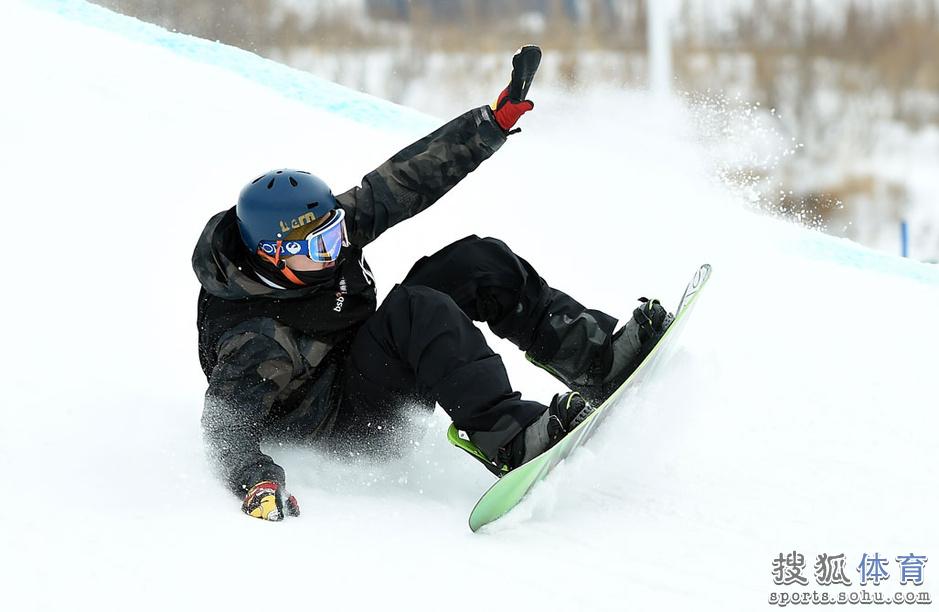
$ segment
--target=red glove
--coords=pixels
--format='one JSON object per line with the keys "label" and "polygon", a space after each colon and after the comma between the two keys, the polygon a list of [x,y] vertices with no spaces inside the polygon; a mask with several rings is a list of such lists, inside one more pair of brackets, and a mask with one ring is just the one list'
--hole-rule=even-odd
{"label": "red glove", "polygon": [[511,102],[509,95],[509,87],[506,87],[500,94],[496,101],[492,105],[495,118],[500,127],[507,133],[511,132],[515,124],[522,115],[528,111],[534,108],[534,103],[529,100],[523,100],[519,102]]}
{"label": "red glove", "polygon": [[295,497],[286,493],[281,486],[272,481],[262,481],[251,488],[245,497],[242,508],[245,513],[253,517],[271,521],[280,521],[286,516],[299,516],[300,512],[299,505]]}
{"label": "red glove", "polygon": [[513,57],[513,68],[510,83],[500,94],[495,102],[491,105],[496,121],[507,134],[513,133],[521,129],[513,130],[514,125],[523,114],[534,108],[534,102],[525,99],[529,88],[540,63],[541,51],[539,47],[532,45],[528,45],[520,48]]}

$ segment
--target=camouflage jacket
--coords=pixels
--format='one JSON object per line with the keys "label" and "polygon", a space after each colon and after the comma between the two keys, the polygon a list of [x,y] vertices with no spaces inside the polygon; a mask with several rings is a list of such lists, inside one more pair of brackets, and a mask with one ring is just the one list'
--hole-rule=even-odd
{"label": "camouflage jacket", "polygon": [[254,271],[238,233],[234,207],[210,218],[193,252],[192,265],[201,285],[198,308],[199,355],[208,383],[202,421],[207,448],[222,477],[237,495],[264,479],[285,483],[284,470],[259,448],[263,437],[284,434],[292,439],[310,441],[328,434],[340,406],[337,386],[349,343],[357,327],[376,310],[376,295],[372,276],[361,249],[390,227],[428,208],[503,144],[506,137],[487,107],[479,107],[452,120],[429,135],[409,145],[364,177],[361,184],[336,197],[345,212],[351,247],[346,250],[343,262],[322,282],[299,288],[276,288]]}

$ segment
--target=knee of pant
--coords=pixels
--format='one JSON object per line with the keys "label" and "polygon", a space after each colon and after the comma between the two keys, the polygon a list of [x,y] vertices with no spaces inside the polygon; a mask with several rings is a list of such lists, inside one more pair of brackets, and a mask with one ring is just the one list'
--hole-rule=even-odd
{"label": "knee of pant", "polygon": [[446,246],[435,253],[418,261],[409,272],[402,284],[429,286],[455,295],[456,302],[460,303],[462,298],[468,297],[467,290],[475,286],[498,286],[515,288],[523,285],[529,275],[528,266],[503,242],[494,238],[480,238],[474,235],[470,235]]}
{"label": "knee of pant", "polygon": [[452,272],[461,276],[465,284],[474,288],[479,320],[491,322],[500,319],[515,309],[531,276],[526,264],[503,242],[495,238],[470,236],[454,244],[456,248],[451,260],[455,263]]}
{"label": "knee of pant", "polygon": [[516,276],[518,282],[523,281],[521,270],[520,259],[507,244],[497,238],[489,237],[481,238],[475,235],[470,235],[452,244],[454,251],[453,256],[456,260],[468,262],[486,262],[486,268],[491,271],[497,271],[506,277],[510,275]]}
{"label": "knee of pant", "polygon": [[478,239],[478,249],[487,262],[492,262],[492,268],[498,271],[479,279],[477,283],[477,296],[480,319],[492,324],[514,315],[531,310],[543,296],[545,285],[540,276],[529,263],[517,255],[510,247],[500,240],[490,237]]}
{"label": "knee of pant", "polygon": [[486,286],[477,288],[476,311],[480,320],[489,323],[495,323],[505,318],[518,310],[519,304],[519,290],[495,286]]}

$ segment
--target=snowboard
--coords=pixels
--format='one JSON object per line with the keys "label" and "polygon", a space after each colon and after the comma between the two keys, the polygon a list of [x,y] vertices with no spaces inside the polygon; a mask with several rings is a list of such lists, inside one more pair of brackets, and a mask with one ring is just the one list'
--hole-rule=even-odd
{"label": "snowboard", "polygon": [[605,417],[629,389],[637,386],[665,363],[668,350],[675,345],[701,290],[707,282],[711,273],[711,266],[705,263],[695,273],[685,290],[674,313],[675,317],[660,340],[632,374],[616,391],[580,424],[553,447],[521,466],[506,473],[482,495],[469,516],[469,528],[475,532],[483,526],[492,522],[506,514],[513,508],[562,461],[588,440]]}

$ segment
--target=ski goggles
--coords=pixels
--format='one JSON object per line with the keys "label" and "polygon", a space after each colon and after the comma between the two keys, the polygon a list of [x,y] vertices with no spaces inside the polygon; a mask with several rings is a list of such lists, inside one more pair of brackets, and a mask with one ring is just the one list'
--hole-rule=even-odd
{"label": "ski goggles", "polygon": [[340,208],[334,211],[334,216],[325,225],[313,231],[301,240],[290,240],[262,241],[258,244],[258,250],[276,261],[288,256],[303,255],[315,262],[322,263],[329,263],[337,260],[342,247],[349,244],[344,220],[345,214],[344,210]]}

